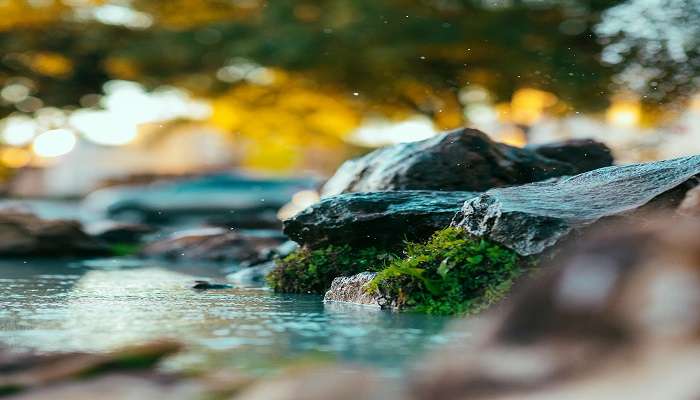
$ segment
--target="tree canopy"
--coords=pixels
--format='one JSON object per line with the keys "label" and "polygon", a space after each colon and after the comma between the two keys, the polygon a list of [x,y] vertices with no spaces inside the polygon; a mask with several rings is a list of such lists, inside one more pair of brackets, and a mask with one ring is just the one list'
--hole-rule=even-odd
{"label": "tree canopy", "polygon": [[[365,0],[277,1],[243,0],[168,1],[136,0],[127,6],[97,1],[27,1],[11,0],[0,3],[3,20],[0,24],[0,47],[3,58],[0,67],[0,86],[19,80],[30,88],[31,96],[50,106],[78,106],[86,94],[100,94],[102,84],[111,79],[135,80],[151,87],[168,84],[185,87],[202,96],[215,96],[242,84],[248,84],[252,64],[279,69],[345,96],[355,95],[365,107],[413,109],[434,117],[455,107],[459,89],[475,83],[488,89],[496,100],[507,100],[518,87],[533,87],[553,92],[570,107],[591,111],[604,106],[610,95],[613,74],[639,61],[635,59],[613,66],[600,62],[603,46],[593,31],[604,13],[621,2],[612,0],[570,1]],[[5,102],[1,109],[3,114],[32,109],[32,99],[22,105]],[[605,28],[608,42],[625,34],[624,29]],[[674,82],[667,96],[679,94],[678,86],[690,86],[690,82]],[[667,100],[665,95],[654,94],[657,101]],[[689,56],[696,62],[696,49]]]}

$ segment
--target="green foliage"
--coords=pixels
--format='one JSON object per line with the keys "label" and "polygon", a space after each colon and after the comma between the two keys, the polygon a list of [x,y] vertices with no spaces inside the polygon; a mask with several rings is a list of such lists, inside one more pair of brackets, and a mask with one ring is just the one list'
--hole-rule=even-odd
{"label": "green foliage", "polygon": [[268,283],[276,292],[299,293],[323,293],[329,288],[332,281],[335,277],[352,275],[360,272],[380,270],[394,257],[385,251],[374,248],[355,249],[347,245],[341,246],[329,246],[322,249],[312,250],[305,248],[300,249],[286,257],[277,261],[277,266],[268,277]]}
{"label": "green foliage", "polygon": [[443,315],[476,313],[503,298],[509,291],[514,280],[522,274],[526,261],[510,250],[500,245],[481,239],[474,239],[462,230],[455,228],[448,228],[434,234],[426,244],[408,243],[406,250],[406,258],[394,260],[386,269],[381,271],[368,287],[369,291],[376,293],[400,309],[410,309],[420,312]]}

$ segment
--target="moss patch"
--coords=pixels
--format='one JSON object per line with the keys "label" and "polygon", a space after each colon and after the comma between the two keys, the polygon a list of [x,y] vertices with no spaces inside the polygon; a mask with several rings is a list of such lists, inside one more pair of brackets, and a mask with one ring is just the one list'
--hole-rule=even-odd
{"label": "moss patch", "polygon": [[368,287],[369,291],[379,295],[398,309],[410,309],[420,312],[445,315],[452,314],[469,314],[478,312],[501,299],[508,293],[515,279],[522,274],[529,262],[505,247],[482,239],[474,239],[461,229],[455,228],[448,228],[434,234],[426,244],[408,243],[406,249],[406,257],[392,262],[378,274]]}
{"label": "moss patch", "polygon": [[286,257],[276,261],[276,267],[267,278],[272,289],[278,292],[297,293],[316,293],[321,294],[328,290],[334,278],[341,276],[347,276],[366,271],[380,271],[395,257],[384,250],[373,248],[355,249],[347,245],[342,246],[329,246],[319,250],[300,249]]}
{"label": "moss patch", "polygon": [[116,256],[129,256],[136,255],[141,249],[143,245],[137,244],[133,244],[121,243],[119,244],[114,244],[110,246],[111,252]]}

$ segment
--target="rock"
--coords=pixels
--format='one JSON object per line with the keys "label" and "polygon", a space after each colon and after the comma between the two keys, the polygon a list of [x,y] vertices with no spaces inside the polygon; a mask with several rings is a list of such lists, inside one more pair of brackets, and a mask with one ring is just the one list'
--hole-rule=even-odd
{"label": "rock", "polygon": [[519,186],[492,189],[466,202],[453,221],[453,225],[463,228],[475,235],[488,238],[514,250],[522,255],[538,254],[567,236],[571,231],[585,227],[603,218],[624,215],[648,208],[652,202],[660,207],[677,207],[677,194],[684,194],[687,189],[684,184],[694,180],[694,176],[700,173],[700,155],[682,158],[648,163],[603,168],[575,176]]}
{"label": "rock", "polygon": [[350,193],[326,198],[284,222],[284,232],[294,241],[312,248],[316,248],[331,244],[349,244],[357,246],[384,246],[391,247],[399,244],[404,240],[424,240],[436,231],[449,225],[452,218],[464,201],[478,195],[471,192],[405,191],[394,192]]}
{"label": "rock", "polygon": [[686,193],[685,197],[681,203],[677,210],[680,215],[691,217],[700,217],[700,186],[697,186]]}
{"label": "rock", "polygon": [[227,289],[232,288],[232,286],[228,284],[214,283],[204,280],[195,280],[194,285],[193,284],[192,289],[199,290],[206,290]]}
{"label": "rock", "polygon": [[492,141],[483,133],[478,130],[463,128],[422,141],[398,144],[376,150],[362,157],[345,162],[323,187],[321,194],[325,197],[351,192],[366,192],[408,190],[481,191],[496,187],[533,182],[576,173],[580,168],[568,163],[544,157],[531,150],[517,148]]}
{"label": "rock", "polygon": [[339,277],[334,279],[329,290],[325,293],[324,302],[336,302],[349,303],[368,306],[381,307],[379,300],[377,297],[366,292],[366,286],[376,275],[376,273],[368,272],[361,273],[347,277]]}
{"label": "rock", "polygon": [[377,371],[361,369],[350,369],[331,366],[307,368],[290,372],[276,378],[261,381],[252,385],[233,398],[237,400],[358,400],[397,400],[401,398],[395,385],[382,379]]}
{"label": "rock", "polygon": [[590,139],[573,139],[568,141],[526,146],[526,149],[531,150],[538,154],[547,158],[556,160],[570,164],[576,168],[575,175],[596,169],[613,165],[614,159],[612,155],[611,149],[604,144]]}
{"label": "rock", "polygon": [[233,210],[230,214],[224,215],[219,215],[205,219],[205,223],[208,225],[226,228],[241,229],[280,229],[282,224],[280,220],[277,216],[277,207],[273,207],[265,206],[266,207],[248,208],[244,208]]}
{"label": "rock", "polygon": [[0,256],[35,256],[39,257],[66,256],[82,256],[105,255],[110,254],[109,249],[99,241],[91,237],[84,232],[80,223],[76,221],[66,220],[44,220],[31,213],[10,211],[0,213]]}
{"label": "rock", "polygon": [[255,257],[264,249],[275,247],[283,241],[282,237],[264,236],[258,236],[225,230],[218,228],[207,228],[179,232],[168,238],[146,245],[139,255],[146,257],[155,257],[173,259],[180,259],[215,261],[231,261],[240,262]]}
{"label": "rock", "polygon": [[144,236],[154,233],[156,229],[150,225],[135,223],[127,223],[112,221],[100,221],[89,224],[85,227],[86,232],[92,236],[98,239],[111,244],[135,244],[140,242]]}
{"label": "rock", "polygon": [[162,398],[176,400],[227,398],[252,383],[252,378],[232,370],[218,368],[214,371],[204,371],[184,374],[173,371],[163,371],[157,366],[160,361],[178,351],[182,346],[173,342],[159,341],[105,353],[48,353],[16,352],[0,347],[0,392],[9,399],[46,400],[90,400],[97,399],[110,400]]}
{"label": "rock", "polygon": [[245,268],[230,274],[226,278],[237,285],[242,286],[263,286],[265,283],[267,275],[275,268],[275,261],[269,261],[260,264]]}
{"label": "rock", "polygon": [[181,350],[181,344],[169,341],[158,341],[121,349],[108,353],[57,353],[41,354],[30,352],[19,353],[0,347],[0,393],[5,393],[9,390],[22,390],[46,385],[54,382],[80,378],[93,374],[102,374],[117,371],[140,369],[150,369],[165,357]]}
{"label": "rock", "polygon": [[599,225],[575,242],[570,242],[501,309],[480,320],[465,321],[457,332],[468,332],[468,338],[462,337],[429,357],[414,374],[410,390],[416,400],[441,399],[553,399],[692,398],[698,391],[699,370],[690,367],[700,360],[700,320],[696,316],[700,300],[700,221],[664,215],[638,223],[621,220],[611,220]]}

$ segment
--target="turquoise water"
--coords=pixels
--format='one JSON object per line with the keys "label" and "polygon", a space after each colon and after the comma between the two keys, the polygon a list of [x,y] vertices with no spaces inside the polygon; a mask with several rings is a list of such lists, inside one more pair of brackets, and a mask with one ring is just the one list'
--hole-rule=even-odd
{"label": "turquoise water", "polygon": [[306,360],[333,360],[378,367],[390,374],[399,371],[426,350],[445,341],[444,330],[447,319],[421,315],[401,314],[342,304],[323,304],[319,295],[279,295],[262,288],[237,288],[197,292],[188,287],[196,277],[223,280],[224,273],[220,267],[188,264],[173,265],[115,259],[86,262],[28,261],[0,261],[0,343],[16,348],[30,348],[42,351],[66,350],[99,351],[165,337],[180,340],[188,346],[187,352],[169,362],[171,368],[193,368],[220,365],[233,366],[256,372],[265,372]]}

